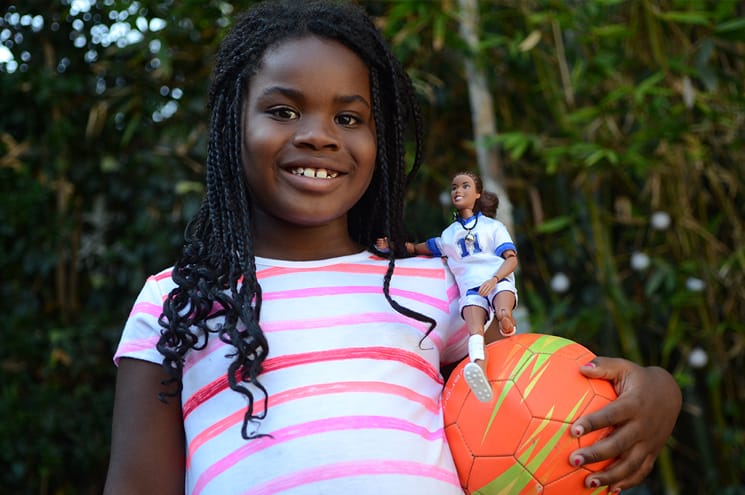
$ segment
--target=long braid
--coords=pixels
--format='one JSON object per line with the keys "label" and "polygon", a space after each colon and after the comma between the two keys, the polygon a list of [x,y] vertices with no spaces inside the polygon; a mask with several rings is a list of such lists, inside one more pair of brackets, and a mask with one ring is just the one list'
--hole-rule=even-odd
{"label": "long braid", "polygon": [[[207,160],[206,195],[201,207],[185,230],[183,256],[175,263],[172,277],[176,287],[167,295],[159,322],[163,328],[157,347],[164,357],[163,365],[171,378],[164,384],[173,385],[162,396],[178,396],[182,388],[181,379],[186,353],[205,347],[212,333],[232,349],[227,377],[230,388],[247,398],[247,405],[242,430],[243,438],[262,436],[247,427],[267,414],[268,393],[260,381],[263,363],[269,351],[267,340],[260,326],[262,294],[257,278],[253,235],[254,214],[251,195],[247,185],[242,156],[242,112],[250,79],[260,68],[262,58],[268,49],[282,42],[313,34],[340,42],[355,52],[369,68],[378,151],[376,167],[369,188],[348,214],[351,239],[372,249],[376,238],[385,235],[401,246],[404,242],[403,210],[405,186],[421,164],[423,132],[413,85],[374,25],[362,10],[351,4],[289,1],[259,4],[237,19],[235,26],[223,41],[218,53],[209,92],[210,121]],[[390,296],[390,285],[397,255],[391,252],[383,284],[384,296],[396,311],[429,324],[431,332],[435,320],[400,305]],[[414,160],[407,174],[405,155],[406,131],[413,126],[415,150]],[[257,391],[265,403],[259,414],[254,414]]]}

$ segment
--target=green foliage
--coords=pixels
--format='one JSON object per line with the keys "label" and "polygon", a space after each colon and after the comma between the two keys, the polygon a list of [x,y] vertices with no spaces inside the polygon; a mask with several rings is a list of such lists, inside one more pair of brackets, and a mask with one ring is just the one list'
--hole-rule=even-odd
{"label": "green foliage", "polygon": [[[489,71],[500,132],[486,141],[499,150],[513,208],[521,265],[521,298],[530,310],[533,329],[560,333],[582,341],[601,354],[623,355],[641,363],[662,365],[674,373],[684,390],[685,404],[675,436],[645,488],[652,493],[745,493],[745,450],[735,442],[745,436],[745,382],[738,372],[745,360],[745,267],[742,250],[745,232],[745,126],[745,45],[742,3],[734,2],[638,2],[634,1],[538,2],[482,2],[480,60]],[[434,122],[431,136],[448,160],[429,154],[433,171],[428,178],[432,204],[452,172],[475,166],[474,158],[455,126],[469,121],[460,82],[442,82],[452,98],[435,110],[447,127]],[[459,43],[446,41],[437,56],[446,61],[468,56]],[[572,284],[566,293],[551,290],[551,280],[561,272]],[[422,52],[411,60],[428,64],[429,39],[420,37]],[[706,364],[688,360],[701,351],[709,358]],[[443,11],[455,10],[453,3],[443,2]],[[446,32],[458,33],[455,21]]]}
{"label": "green foliage", "polygon": [[[463,79],[462,59],[472,57],[489,73],[499,132],[486,142],[500,150],[502,172],[514,208],[515,236],[519,247],[521,304],[530,309],[533,330],[559,333],[581,341],[599,353],[626,356],[645,364],[658,364],[672,371],[684,390],[685,406],[669,448],[644,486],[628,493],[745,494],[745,382],[740,371],[745,365],[745,119],[745,14],[741,1],[482,1],[480,51],[469,53],[458,34],[458,1],[361,2],[374,14],[415,81],[429,128],[425,167],[410,192],[407,216],[414,235],[421,239],[437,233],[450,219],[439,199],[453,172],[475,168],[467,89]],[[13,56],[13,63],[0,63],[0,302],[5,318],[0,349],[2,384],[0,446],[5,467],[0,484],[9,493],[100,493],[106,466],[114,372],[111,356],[127,313],[146,276],[172,263],[179,250],[184,224],[200,204],[206,140],[205,96],[212,55],[233,11],[227,2],[121,2],[112,0],[89,3],[20,1],[0,12],[0,38]],[[560,272],[570,279],[568,292],[553,291],[550,282]],[[688,359],[701,349],[709,360],[703,364]],[[111,35],[128,26],[130,39]]]}
{"label": "green foliage", "polygon": [[231,7],[221,2],[181,2],[176,7],[156,2],[26,3],[8,6],[0,19],[0,34],[13,58],[0,66],[0,257],[2,309],[6,317],[0,349],[0,368],[3,374],[0,437],[4,466],[0,487],[11,493],[100,493],[107,464],[114,375],[111,358],[127,313],[146,276],[172,263],[180,248],[182,228],[201,202],[202,161],[206,144],[205,96],[212,54]]}

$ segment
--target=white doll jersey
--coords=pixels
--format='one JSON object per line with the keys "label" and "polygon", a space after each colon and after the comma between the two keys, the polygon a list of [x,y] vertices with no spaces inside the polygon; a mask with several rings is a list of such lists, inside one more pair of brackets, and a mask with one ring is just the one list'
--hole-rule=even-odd
{"label": "white doll jersey", "polygon": [[[320,261],[290,262],[257,258],[257,276],[263,292],[260,324],[268,340],[269,351],[260,380],[270,395],[267,414],[256,430],[273,436],[244,441],[240,432],[247,399],[228,388],[226,376],[231,348],[211,334],[206,349],[188,352],[184,365],[182,405],[186,437],[186,493],[191,495],[274,494],[299,495],[462,494],[443,428],[440,366],[457,361],[466,355],[468,333],[457,311],[458,289],[440,258],[419,257],[397,260],[390,293],[398,303],[437,320],[436,329],[422,341],[427,325],[396,312],[385,299],[381,288],[388,261],[365,253]],[[170,269],[149,278],[134,305],[115,356],[115,362],[124,357],[162,363],[162,357],[155,348],[161,329],[158,322],[164,298],[174,286]],[[263,410],[262,395],[256,391],[255,414]]]}
{"label": "white doll jersey", "polygon": [[[477,288],[496,273],[504,261],[503,254],[509,250],[518,251],[505,225],[501,222],[479,212],[463,222],[455,221],[443,231],[440,237],[430,239],[426,241],[428,249],[436,256],[445,256],[449,267],[456,279],[461,294],[465,295],[468,289]],[[505,278],[510,282],[514,293],[515,282],[514,272]],[[467,242],[466,237],[469,231],[473,236],[473,242]]]}

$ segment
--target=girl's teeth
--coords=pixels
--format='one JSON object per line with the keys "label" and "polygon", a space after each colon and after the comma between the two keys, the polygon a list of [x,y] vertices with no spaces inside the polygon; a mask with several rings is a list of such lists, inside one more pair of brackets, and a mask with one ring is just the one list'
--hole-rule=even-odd
{"label": "girl's teeth", "polygon": [[305,168],[299,167],[292,170],[292,173],[296,175],[301,175],[307,177],[317,178],[328,179],[334,178],[338,176],[337,172],[328,171],[327,169],[323,169]]}

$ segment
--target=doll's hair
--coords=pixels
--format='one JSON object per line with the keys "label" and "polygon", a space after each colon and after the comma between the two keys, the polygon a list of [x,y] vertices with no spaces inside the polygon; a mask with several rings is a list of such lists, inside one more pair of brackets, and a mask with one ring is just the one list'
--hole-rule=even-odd
{"label": "doll's hair", "polygon": [[477,192],[481,194],[480,198],[476,200],[474,207],[474,213],[480,212],[484,215],[492,218],[496,218],[496,214],[499,204],[499,197],[494,193],[489,191],[485,191],[483,187],[483,183],[479,175],[469,171],[463,171],[452,176],[465,175],[471,178],[474,182]]}
{"label": "doll's hair", "polygon": [[[259,380],[268,351],[268,342],[259,324],[262,301],[261,288],[257,280],[252,225],[254,221],[253,201],[246,180],[242,158],[242,114],[251,78],[260,71],[263,57],[268,50],[284,42],[309,36],[316,36],[339,42],[355,52],[368,67],[377,143],[376,166],[370,186],[348,214],[349,233],[353,240],[374,250],[375,239],[387,236],[394,245],[404,246],[406,235],[403,219],[404,193],[407,183],[420,167],[423,135],[421,117],[411,81],[366,13],[352,4],[324,2],[272,1],[256,5],[238,18],[218,50],[209,92],[210,119],[205,200],[186,228],[182,257],[175,263],[172,276],[176,286],[167,296],[159,322],[163,328],[157,348],[164,357],[163,364],[170,377],[160,398],[178,397],[182,389],[184,358],[188,351],[203,349],[211,333],[234,348],[227,374],[230,389],[245,395],[248,403],[242,430],[245,439],[261,435],[248,432],[248,424],[265,417],[268,402],[267,391]],[[388,269],[383,281],[384,294],[392,307],[401,313],[429,324],[429,332],[434,328],[434,320],[400,305],[390,297],[389,289],[396,258],[404,253],[388,252]],[[407,170],[405,143],[411,138],[414,144],[414,157]],[[259,414],[254,414],[255,400],[263,400],[264,406]],[[215,323],[215,317],[225,317],[221,325]],[[263,397],[254,397],[257,389]]]}

